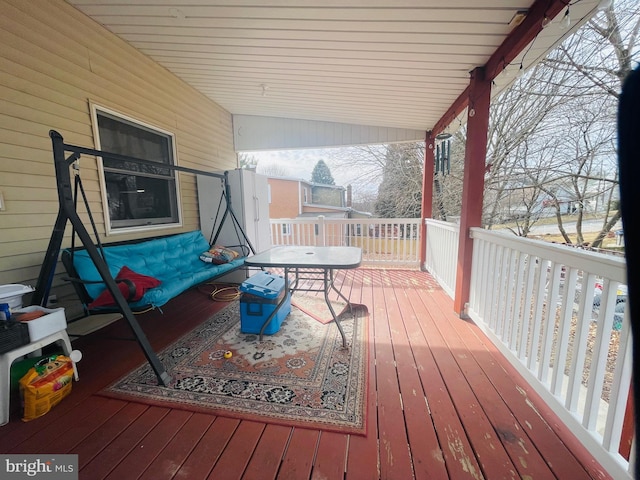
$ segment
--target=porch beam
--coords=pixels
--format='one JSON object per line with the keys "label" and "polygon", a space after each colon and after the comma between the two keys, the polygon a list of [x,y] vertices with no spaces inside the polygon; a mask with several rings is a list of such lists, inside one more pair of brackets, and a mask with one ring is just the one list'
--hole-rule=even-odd
{"label": "porch beam", "polygon": [[433,188],[434,166],[435,160],[434,153],[435,147],[434,142],[434,138],[431,131],[427,131],[425,137],[425,148],[423,173],[422,192],[421,213],[420,236],[420,269],[424,268],[426,261],[426,242],[427,232],[425,219],[432,218],[433,200]]}
{"label": "porch beam", "polygon": [[[515,59],[536,37],[542,29],[542,21],[545,16],[551,19],[555,18],[567,5],[567,0],[537,0],[529,9],[527,15],[523,22],[512,31],[492,55],[484,66],[486,78],[490,82],[501,73],[505,66]],[[469,85],[457,98],[433,127],[432,132],[434,136],[441,132],[459,115],[467,108],[470,91]]]}
{"label": "porch beam", "polygon": [[470,236],[470,228],[481,226],[482,216],[484,181],[491,86],[492,79],[486,77],[484,69],[480,67],[471,72],[471,79],[469,87],[469,111],[467,119],[467,139],[465,157],[461,216],[456,279],[456,286],[454,300],[454,311],[462,317],[466,316],[465,306],[469,300],[472,259],[473,242]]}

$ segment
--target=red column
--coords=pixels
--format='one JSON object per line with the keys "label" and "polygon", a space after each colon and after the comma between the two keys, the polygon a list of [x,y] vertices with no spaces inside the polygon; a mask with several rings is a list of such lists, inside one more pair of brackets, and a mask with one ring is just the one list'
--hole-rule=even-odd
{"label": "red column", "polygon": [[462,206],[460,225],[460,235],[458,252],[457,275],[454,303],[454,311],[461,316],[466,316],[465,307],[469,299],[473,243],[469,236],[471,227],[479,227],[482,223],[482,214],[486,152],[490,99],[491,81],[485,78],[485,73],[483,67],[478,67],[471,72],[471,79],[469,89],[466,151],[465,155]]}
{"label": "red column", "polygon": [[426,261],[426,229],[425,218],[432,218],[433,181],[434,173],[434,143],[431,131],[427,131],[425,139],[425,147],[423,173],[422,194],[420,236],[421,240],[420,245],[420,266],[422,269]]}

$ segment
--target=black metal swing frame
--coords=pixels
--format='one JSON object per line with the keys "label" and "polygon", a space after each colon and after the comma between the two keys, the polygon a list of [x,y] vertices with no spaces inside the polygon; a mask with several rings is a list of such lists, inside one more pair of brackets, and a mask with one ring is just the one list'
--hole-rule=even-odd
{"label": "black metal swing frame", "polygon": [[[130,326],[150,365],[153,369],[160,384],[166,386],[171,382],[171,378],[158,357],[111,274],[101,251],[102,247],[94,224],[94,231],[99,248],[94,243],[77,212],[70,170],[71,165],[77,161],[83,154],[97,157],[108,158],[145,165],[158,166],[157,162],[151,161],[65,143],[62,135],[53,129],[48,133],[51,138],[59,204],[59,209],[43,263],[41,267],[32,303],[44,307],[49,296],[67,223],[71,223],[74,230],[94,264],[103,281],[113,297],[119,310]],[[219,223],[213,227],[212,242],[216,242],[227,218],[231,217],[235,230],[240,234],[252,253],[256,253],[252,244],[241,225],[232,208],[231,195],[227,172],[221,173],[208,172],[175,165],[163,165],[162,167],[171,170],[220,178],[224,183],[221,201],[225,199],[226,207]],[[93,226],[93,220],[87,204],[90,219]],[[67,158],[66,152],[72,152]]]}

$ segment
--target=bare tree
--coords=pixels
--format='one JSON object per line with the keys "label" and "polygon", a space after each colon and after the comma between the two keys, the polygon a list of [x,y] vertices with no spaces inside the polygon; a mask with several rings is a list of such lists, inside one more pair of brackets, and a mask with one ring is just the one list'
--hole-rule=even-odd
{"label": "bare tree", "polygon": [[570,73],[536,66],[533,70],[499,95],[492,103],[489,124],[485,184],[486,200],[484,206],[483,221],[489,228],[496,223],[502,223],[506,220],[516,220],[514,233],[523,236],[527,235],[540,214],[537,207],[539,197],[542,192],[539,185],[540,173],[532,173],[538,170],[548,168],[549,162],[545,161],[545,148],[550,146],[546,140],[549,129],[548,118],[553,111],[566,103],[566,98],[561,95],[562,83]]}
{"label": "bare tree", "polygon": [[263,175],[271,176],[276,177],[285,177],[289,176],[288,170],[281,165],[273,164],[263,165],[258,166],[257,172]]}
{"label": "bare tree", "polygon": [[[577,207],[577,243],[583,244],[582,221],[585,208],[591,199],[613,199],[618,180],[616,156],[615,131],[618,98],[624,80],[633,68],[634,56],[637,50],[640,25],[640,3],[630,0],[619,0],[594,17],[582,28],[564,42],[544,60],[543,65],[554,70],[574,73],[566,83],[569,110],[565,111],[565,143],[573,156],[565,162],[570,168],[562,172],[570,177],[569,182],[574,193]],[[620,219],[620,211],[606,204],[601,230],[590,246],[599,247],[606,235]]]}
{"label": "bare tree", "polygon": [[383,179],[378,190],[378,196],[375,206],[376,214],[384,218],[401,218],[405,217],[414,218],[419,217],[421,212],[422,188],[422,169],[424,160],[423,149],[419,144],[391,144],[387,148],[385,167],[383,171]]}
{"label": "bare tree", "polygon": [[332,152],[331,163],[337,168],[344,168],[357,173],[352,180],[352,184],[371,185],[376,187],[381,183],[386,160],[387,145],[363,145],[342,149],[334,149]]}
{"label": "bare tree", "polygon": [[258,159],[253,155],[249,153],[244,152],[240,152],[238,155],[238,163],[240,168],[245,169],[256,170],[258,163]]}
{"label": "bare tree", "polygon": [[[617,100],[622,81],[631,70],[640,27],[640,4],[636,1],[624,0],[600,13],[557,48],[541,63],[492,102],[488,148],[484,221],[489,226],[508,217],[515,221],[514,233],[526,236],[543,211],[551,208],[556,216],[559,230],[567,243],[571,241],[562,223],[562,214],[567,210],[575,214],[578,244],[583,244],[582,221],[586,212],[595,210],[598,199],[612,201],[617,183],[615,133]],[[603,226],[592,246],[597,246],[620,218],[619,213],[607,203],[604,208]]]}

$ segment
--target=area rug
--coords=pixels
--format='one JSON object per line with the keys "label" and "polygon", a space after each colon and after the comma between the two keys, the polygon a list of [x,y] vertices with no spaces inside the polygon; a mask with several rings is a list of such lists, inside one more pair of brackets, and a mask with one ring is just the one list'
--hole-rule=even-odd
{"label": "area rug", "polygon": [[[326,324],[333,321],[333,317],[326,303],[324,296],[294,293],[291,300],[292,305],[303,311],[303,312],[320,322]],[[354,308],[360,307],[360,305],[352,305],[351,309],[348,308],[347,303],[342,300],[331,300],[332,307],[339,319],[352,314]]]}
{"label": "area rug", "polygon": [[154,372],[147,362],[102,391],[103,395],[151,404],[298,427],[305,427],[361,435],[366,434],[366,414],[368,383],[368,318],[366,307],[355,309],[356,314],[342,317],[341,323],[350,348],[342,348],[342,339],[335,324],[322,324],[294,306],[276,334],[267,336],[260,343],[258,335],[240,333],[239,302],[234,302],[158,354],[172,380],[168,387],[159,386]]}

